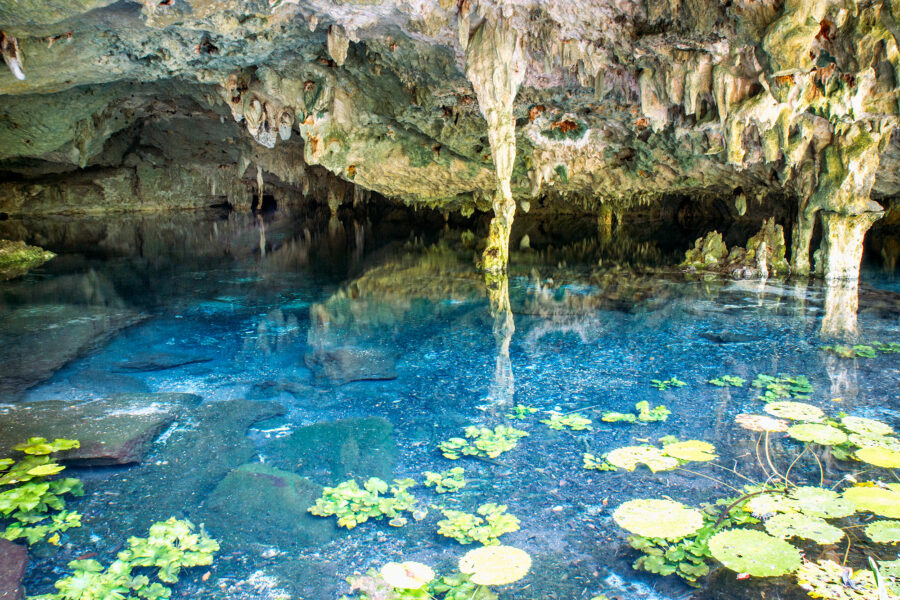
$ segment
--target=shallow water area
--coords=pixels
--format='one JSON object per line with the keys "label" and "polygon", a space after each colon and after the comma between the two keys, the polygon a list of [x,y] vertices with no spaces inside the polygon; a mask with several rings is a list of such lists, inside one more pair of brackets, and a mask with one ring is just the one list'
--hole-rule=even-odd
{"label": "shallow water area", "polygon": [[[49,593],[70,560],[89,555],[108,562],[131,535],[144,535],[150,524],[173,516],[201,523],[222,545],[213,565],[185,571],[174,596],[329,599],[350,592],[343,578],[392,561],[416,560],[447,574],[469,548],[436,533],[442,508],[472,512],[487,501],[505,504],[522,525],[501,540],[529,552],[535,563],[526,579],[496,590],[501,598],[588,599],[601,594],[620,599],[769,598],[764,587],[738,585],[731,572],[693,589],[673,577],[662,578],[630,568],[637,555],[610,516],[613,508],[632,497],[669,497],[692,504],[732,495],[727,472],[585,471],[582,456],[670,435],[715,443],[722,464],[756,478],[755,435],[734,424],[736,414],[761,412],[763,404],[749,384],[758,374],[806,375],[814,388],[809,401],[832,415],[842,411],[898,425],[898,354],[845,360],[821,349],[835,340],[900,342],[900,280],[868,267],[858,290],[837,292],[811,282],[738,281],[683,274],[675,266],[677,253],[638,246],[630,263],[609,239],[568,240],[513,252],[509,277],[485,283],[461,229],[423,219],[413,236],[386,220],[279,214],[260,216],[211,211],[174,216],[35,222],[27,225],[59,257],[20,279],[0,283],[0,335],[5,353],[0,414],[23,403],[62,401],[65,406],[118,399],[116,416],[133,420],[166,413],[135,464],[71,468],[86,484],[85,496],[69,504],[84,515],[82,527],[64,533],[61,547],[36,547],[26,583],[30,594]],[[371,520],[349,531],[306,511],[325,486],[371,477],[416,479],[410,491],[429,514],[402,527]],[[445,459],[437,446],[472,425],[517,427],[530,434],[497,459]],[[641,400],[671,409],[667,421],[635,424],[601,422],[604,411],[630,412]],[[463,466],[468,485],[453,495],[422,486],[424,471],[443,471]],[[581,414],[594,421],[591,431],[557,431],[540,422],[551,411]],[[774,462],[786,466],[797,449],[781,440],[772,447]],[[716,387],[707,382],[728,373],[747,380],[744,388]],[[816,463],[806,459],[795,466],[799,480],[819,480]],[[538,410],[520,421],[508,417],[518,403]],[[673,376],[688,385],[661,390],[650,384]],[[823,476],[833,483],[845,472],[829,463]],[[782,598],[805,597],[803,592],[777,589]]]}

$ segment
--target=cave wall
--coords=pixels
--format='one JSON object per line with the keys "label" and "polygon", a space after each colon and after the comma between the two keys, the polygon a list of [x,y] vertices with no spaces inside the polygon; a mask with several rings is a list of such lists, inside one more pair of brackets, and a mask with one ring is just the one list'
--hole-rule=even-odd
{"label": "cave wall", "polygon": [[[289,202],[320,186],[334,212],[341,203],[363,201],[369,192],[410,204],[471,215],[476,209],[495,213],[491,234],[499,269],[506,262],[502,250],[515,214],[538,204],[603,213],[650,205],[671,194],[765,204],[768,198],[790,196],[796,204],[791,258],[794,273],[818,272],[833,279],[856,278],[862,237],[899,189],[900,141],[891,139],[897,124],[898,59],[896,1],[818,0],[589,0],[571,1],[385,0],[86,0],[51,2],[0,0],[1,47],[10,70],[0,73],[0,211],[15,215],[48,212],[190,208],[224,201],[243,208],[265,187]],[[816,228],[824,231],[817,264],[811,263]]]}

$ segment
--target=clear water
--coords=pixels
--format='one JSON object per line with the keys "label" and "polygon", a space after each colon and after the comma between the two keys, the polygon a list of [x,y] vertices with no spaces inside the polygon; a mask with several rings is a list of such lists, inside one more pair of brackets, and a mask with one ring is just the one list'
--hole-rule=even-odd
{"label": "clear water", "polygon": [[[39,551],[28,574],[29,593],[49,592],[71,559],[95,552],[102,561],[114,555],[129,535],[142,535],[151,522],[178,515],[203,523],[223,547],[213,566],[185,573],[175,596],[330,599],[347,591],[343,578],[393,560],[418,560],[448,573],[467,548],[436,533],[439,510],[400,529],[372,521],[350,531],[335,529],[328,520],[296,516],[276,499],[229,495],[220,485],[228,473],[246,463],[265,463],[327,485],[351,476],[414,477],[456,466],[435,448],[470,424],[501,425],[512,403],[565,412],[578,410],[596,421],[593,432],[558,432],[538,422],[541,414],[512,424],[531,433],[517,448],[494,461],[460,460],[470,484],[457,495],[440,496],[420,485],[412,490],[422,504],[473,510],[483,502],[503,502],[521,521],[521,529],[502,538],[532,554],[536,564],[527,579],[501,590],[501,598],[585,599],[604,592],[611,598],[766,597],[766,590],[714,582],[698,593],[676,580],[635,572],[629,566],[636,556],[610,517],[613,507],[630,498],[668,496],[691,503],[730,494],[719,482],[689,473],[584,471],[581,456],[669,434],[715,442],[726,464],[756,478],[752,434],[733,425],[736,413],[760,411],[754,389],[720,389],[705,383],[718,375],[806,374],[816,388],[812,401],[831,412],[842,410],[899,424],[896,356],[845,361],[821,352],[823,324],[854,322],[826,308],[827,290],[812,284],[687,280],[675,269],[662,269],[676,254],[650,246],[592,238],[515,252],[508,284],[514,329],[489,296],[457,229],[424,226],[411,237],[403,218],[333,222],[313,217],[208,214],[25,223],[35,240],[61,256],[22,279],[0,283],[6,351],[21,338],[9,318],[52,305],[128,312],[139,322],[86,343],[66,365],[26,390],[6,391],[9,403],[60,398],[73,402],[131,392],[188,392],[201,397],[155,443],[141,465],[74,470],[86,483],[86,496],[71,505],[85,515],[83,528],[67,533],[62,548]],[[858,333],[842,333],[847,339],[900,341],[900,286],[897,279],[870,269],[859,291]],[[642,399],[671,408],[669,421],[642,426],[599,423],[602,411],[629,412]],[[335,372],[362,370],[391,379],[342,382],[324,377],[305,360],[315,355],[350,357]],[[31,335],[28,352],[55,356],[60,339]],[[659,392],[649,382],[674,376],[689,383],[685,388]],[[788,461],[795,448],[778,445],[774,460]],[[798,475],[819,478],[813,464],[799,464]],[[316,430],[310,425],[366,418]],[[707,474],[735,484],[738,479],[706,469]]]}

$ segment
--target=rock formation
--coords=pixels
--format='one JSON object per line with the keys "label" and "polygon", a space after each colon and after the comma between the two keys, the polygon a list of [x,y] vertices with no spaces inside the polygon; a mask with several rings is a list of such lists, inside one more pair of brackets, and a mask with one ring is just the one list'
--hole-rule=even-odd
{"label": "rock formation", "polygon": [[895,0],[864,2],[857,0],[638,0],[394,1],[339,2],[335,0],[85,0],[39,3],[0,0],[0,50],[9,69],[0,75],[0,209],[13,215],[69,211],[154,210],[225,202],[249,208],[262,179],[266,192],[290,202],[318,187],[331,193],[332,209],[370,193],[447,212],[493,211],[482,267],[493,273],[505,269],[510,224],[518,207],[525,212],[537,200],[556,210],[616,214],[670,195],[740,197],[745,205],[788,195],[796,208],[790,231],[792,273],[853,280],[857,277],[864,235],[899,191],[900,141],[891,139],[897,125],[900,60]]}

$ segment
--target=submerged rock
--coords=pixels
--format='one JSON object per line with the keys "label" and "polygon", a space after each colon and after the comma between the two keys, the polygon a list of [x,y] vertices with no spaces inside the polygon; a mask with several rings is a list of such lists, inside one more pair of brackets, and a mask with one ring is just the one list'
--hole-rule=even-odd
{"label": "submerged rock", "polygon": [[328,486],[350,478],[364,479],[370,477],[378,477],[385,480],[391,480],[398,452],[393,435],[394,428],[390,422],[380,416],[348,419],[315,424],[298,429],[288,436],[274,440],[266,447],[266,454],[273,457],[271,462],[280,468],[293,471]]}
{"label": "submerged rock", "polygon": [[178,367],[201,363],[210,362],[212,358],[201,356],[195,356],[179,354],[161,353],[150,353],[139,355],[129,360],[119,363],[115,368],[116,371],[125,372],[149,372],[173,369]]}
{"label": "submerged rock", "polygon": [[24,308],[19,308],[0,314],[0,394],[16,396],[26,389],[50,377],[59,369],[72,360],[98,347],[110,339],[120,330],[138,322],[144,318],[138,313],[128,309],[99,306],[43,304]]}
{"label": "submerged rock", "polygon": [[240,548],[253,544],[274,544],[281,548],[323,544],[336,534],[337,530],[331,519],[316,518],[307,511],[321,494],[322,487],[298,475],[259,463],[249,463],[232,470],[216,487],[206,502],[204,521],[212,534],[231,543]]}
{"label": "submerged rock", "polygon": [[52,252],[47,251],[35,246],[31,246],[21,241],[13,241],[2,239],[0,243],[0,280],[6,280],[20,276],[52,259],[57,255]]}
{"label": "submerged rock", "polygon": [[26,592],[22,584],[28,563],[28,557],[26,548],[0,538],[0,600],[22,600]]}
{"label": "submerged rock", "polygon": [[394,358],[386,353],[379,350],[350,347],[339,347],[337,348],[320,348],[306,355],[305,360],[307,365],[313,372],[317,380],[341,385],[354,381],[379,380],[387,380],[396,379],[395,362]]}
{"label": "submerged rock", "polygon": [[200,401],[199,396],[188,394],[121,394],[110,398],[79,403],[56,400],[20,403],[0,409],[3,427],[0,431],[0,455],[9,456],[13,446],[31,437],[78,439],[80,448],[60,454],[63,461],[71,464],[92,466],[135,463],[142,460],[156,437],[188,408]]}

